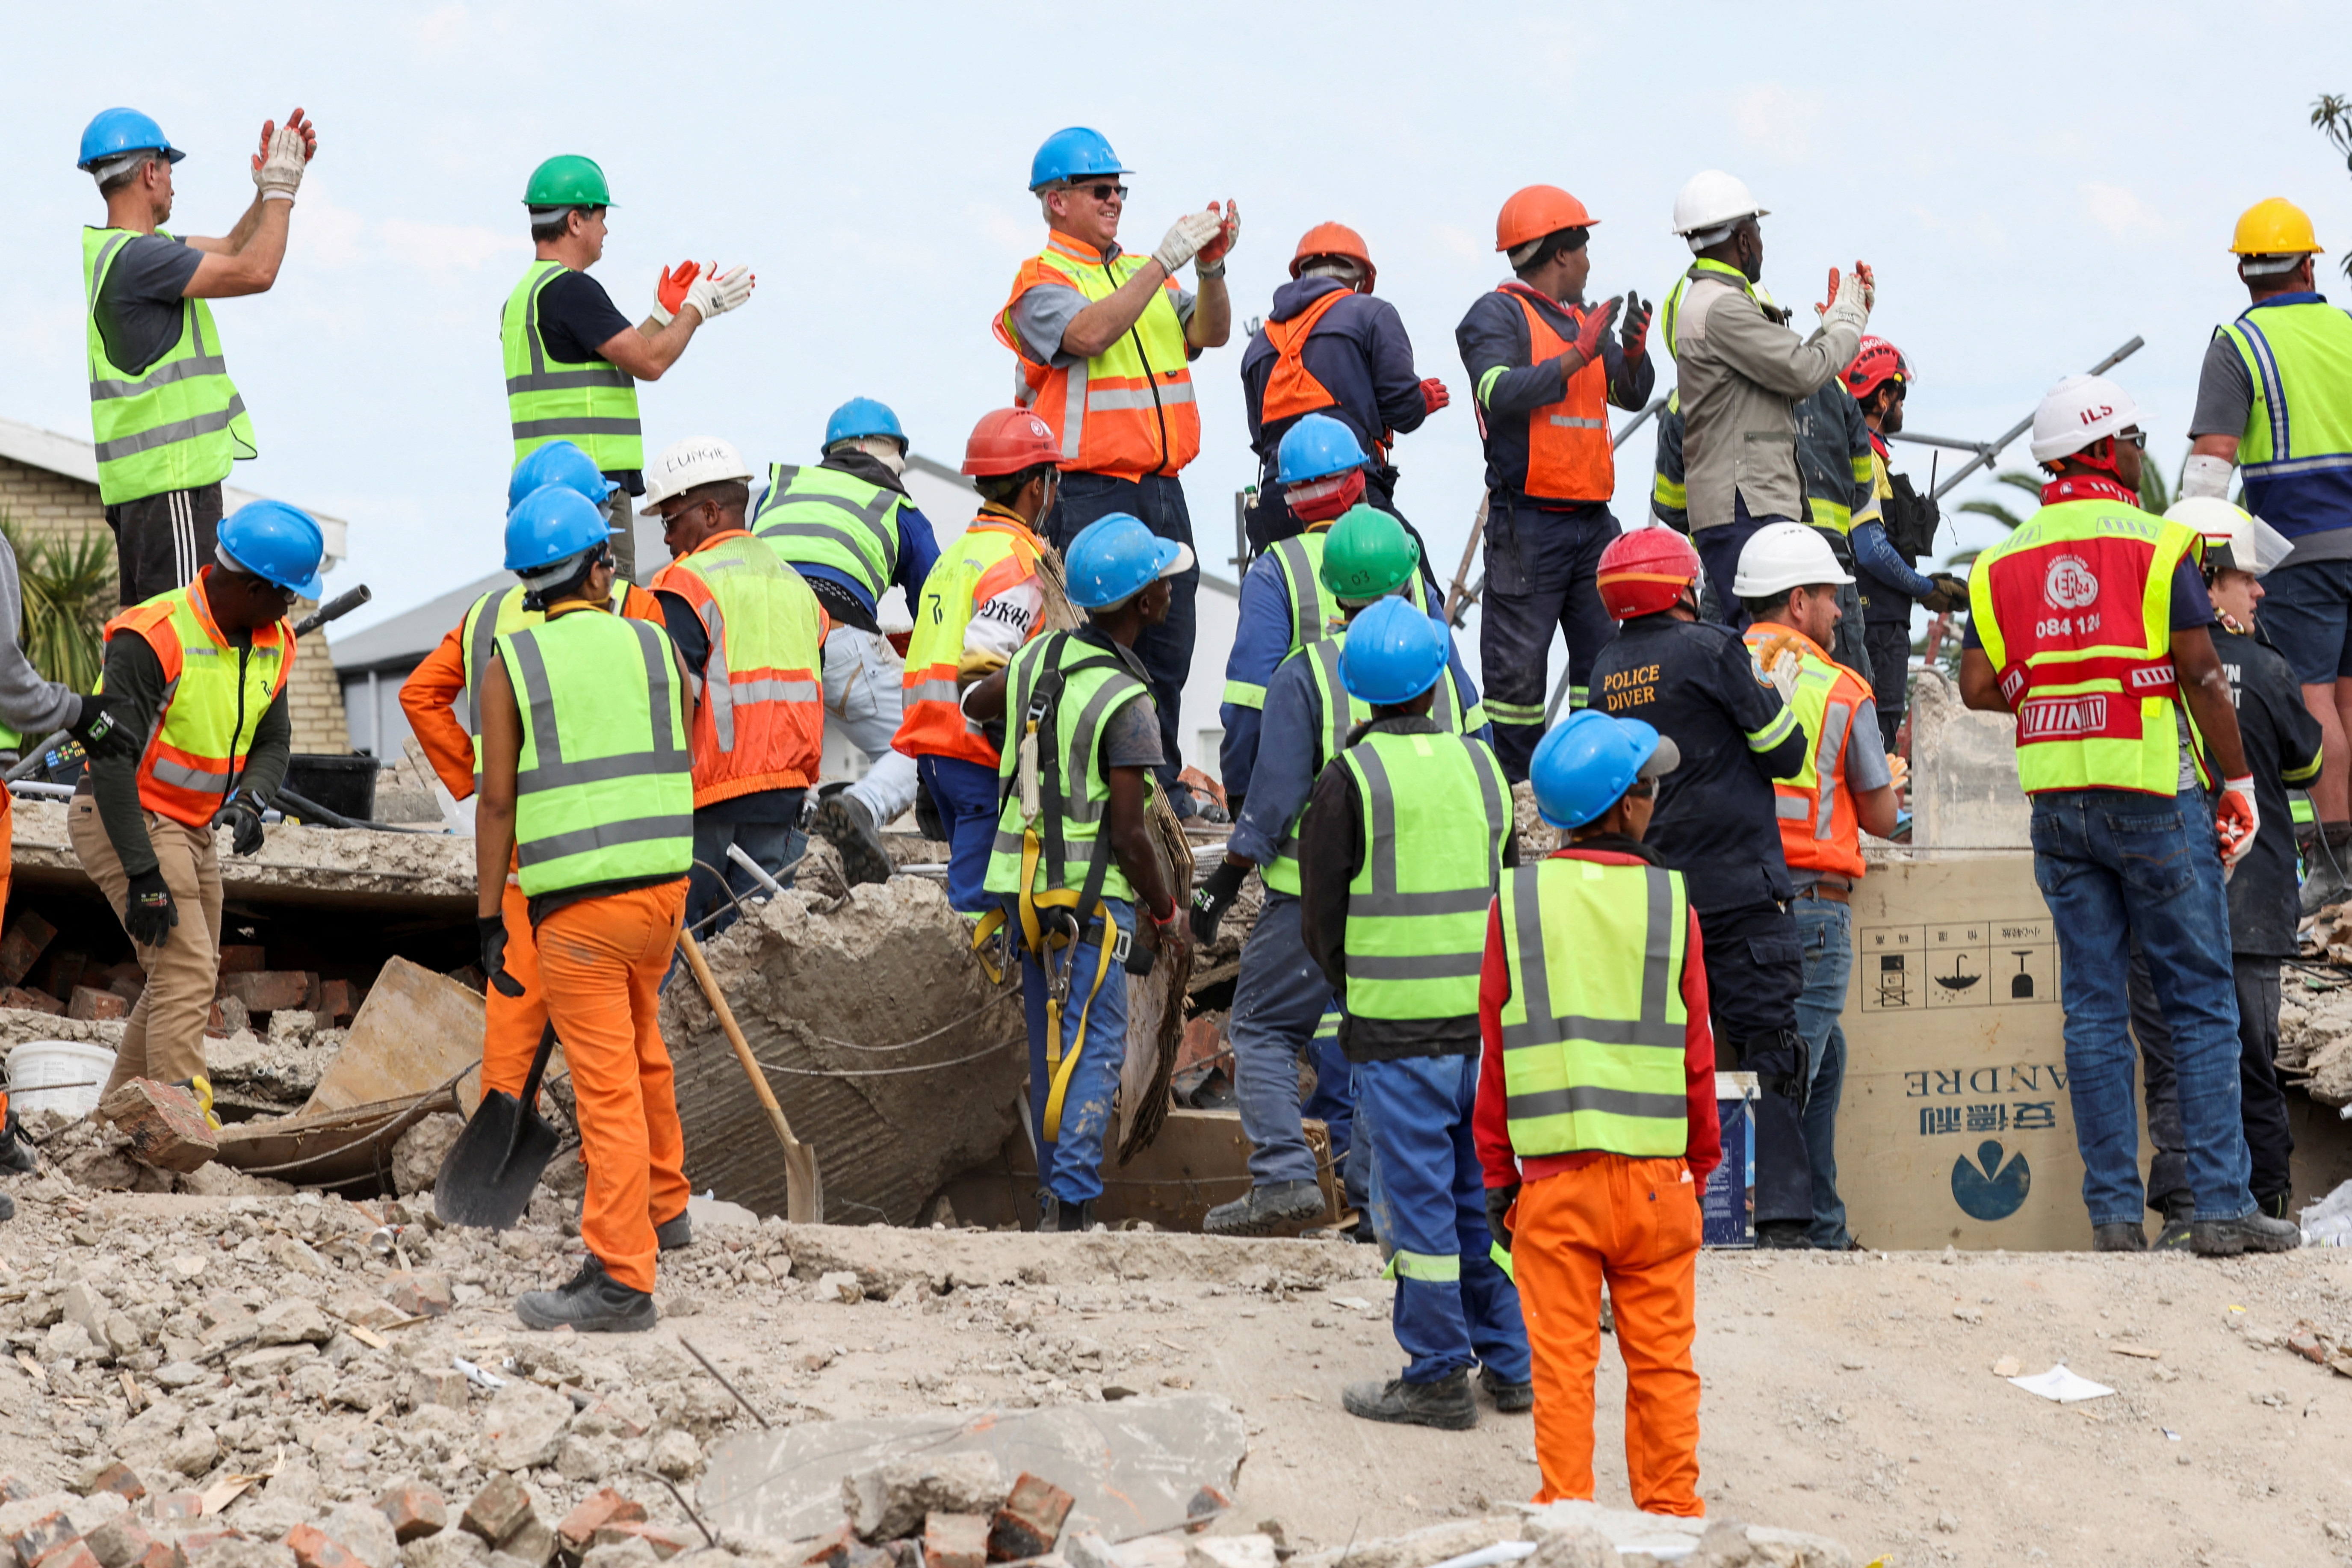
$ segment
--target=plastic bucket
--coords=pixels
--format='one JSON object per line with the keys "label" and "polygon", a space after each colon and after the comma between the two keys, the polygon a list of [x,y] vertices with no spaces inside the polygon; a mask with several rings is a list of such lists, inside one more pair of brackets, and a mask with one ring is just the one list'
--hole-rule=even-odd
{"label": "plastic bucket", "polygon": [[[16,1046],[7,1056],[10,1106],[21,1115],[46,1108],[76,1119],[89,1115],[98,1106],[104,1084],[113,1069],[117,1054],[104,1047],[83,1043],[38,1039]],[[49,1089],[47,1085],[77,1085],[81,1087]]]}

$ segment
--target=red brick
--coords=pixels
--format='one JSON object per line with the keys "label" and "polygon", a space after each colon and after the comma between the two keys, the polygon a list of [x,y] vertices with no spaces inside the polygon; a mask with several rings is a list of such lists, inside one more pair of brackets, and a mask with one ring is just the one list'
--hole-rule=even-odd
{"label": "red brick", "polygon": [[78,1537],[55,1548],[39,1558],[33,1560],[41,1568],[104,1568],[87,1544]]}
{"label": "red brick", "polygon": [[630,1540],[642,1540],[654,1551],[657,1558],[667,1560],[688,1549],[689,1543],[682,1534],[674,1532],[670,1527],[640,1522],[606,1525],[596,1531],[590,1542],[592,1546],[624,1544]]}
{"label": "red brick", "polygon": [[134,1079],[102,1100],[99,1114],[131,1137],[132,1156],[153,1168],[179,1172],[193,1171],[210,1162],[217,1152],[215,1135],[187,1089],[145,1079]]}
{"label": "red brick", "polygon": [[69,1542],[77,1540],[79,1534],[68,1515],[61,1510],[51,1512],[27,1523],[5,1538],[5,1544],[14,1552],[16,1561],[28,1568]]}
{"label": "red brick", "polygon": [[142,1556],[123,1565],[123,1568],[182,1568],[178,1549],[173,1543],[165,1541],[152,1541]]}
{"label": "red brick", "polygon": [[217,994],[235,997],[254,1013],[301,1008],[309,996],[310,976],[305,971],[263,970],[222,974]]}
{"label": "red brick", "polygon": [[62,1002],[69,998],[72,987],[79,983],[88,963],[88,953],[77,949],[52,947],[36,971],[37,988],[47,992]]}
{"label": "red brick", "polygon": [[131,1007],[124,998],[110,990],[99,990],[84,985],[75,985],[65,1015],[71,1019],[92,1021],[126,1018]]}
{"label": "red brick", "polygon": [[222,1525],[194,1530],[181,1536],[177,1544],[177,1568],[194,1568],[211,1550],[226,1544],[250,1540],[245,1532],[232,1526]]}
{"label": "red brick", "polygon": [[934,1512],[928,1517],[923,1540],[925,1563],[931,1568],[983,1568],[988,1553],[990,1521],[987,1515]]}
{"label": "red brick", "polygon": [[264,969],[266,962],[265,949],[257,944],[227,944],[220,947],[217,972],[222,974],[256,972]]}
{"label": "red brick", "polygon": [[346,1024],[355,1014],[352,982],[338,979],[322,981],[317,1005],[314,1010],[334,1025]]}
{"label": "red brick", "polygon": [[0,992],[0,1006],[37,1011],[55,1016],[64,1016],[65,1005],[47,993],[13,985]]}
{"label": "red brick", "polygon": [[992,1560],[1009,1562],[1041,1556],[1054,1549],[1075,1500],[1070,1493],[1031,1473],[1021,1473],[1003,1506],[993,1513],[988,1552]]}
{"label": "red brick", "polygon": [[606,1486],[583,1500],[557,1526],[558,1536],[575,1552],[583,1551],[599,1530],[607,1526],[644,1521],[647,1516],[644,1506]]}
{"label": "red brick", "polygon": [[136,1502],[146,1495],[147,1489],[139,1475],[126,1464],[117,1460],[85,1477],[80,1489],[86,1496],[102,1492],[111,1492],[121,1496],[130,1502]]}
{"label": "red brick", "polygon": [[122,999],[130,1005],[134,1007],[143,994],[146,983],[143,975],[135,975],[128,978],[119,977],[110,980],[107,989],[113,994]]}
{"label": "red brick", "polygon": [[845,1523],[814,1542],[800,1560],[800,1568],[843,1568],[851,1548],[859,1543],[852,1526]]}
{"label": "red brick", "polygon": [[404,1543],[440,1531],[447,1522],[446,1504],[441,1495],[431,1488],[419,1485],[404,1485],[388,1489],[377,1499],[375,1507],[389,1519],[397,1542]]}
{"label": "red brick", "polygon": [[359,1559],[340,1542],[312,1524],[297,1524],[283,1539],[283,1544],[294,1552],[299,1568],[365,1568]]}
{"label": "red brick", "polygon": [[459,1521],[462,1528],[494,1547],[531,1515],[531,1500],[520,1483],[508,1476],[499,1476],[485,1485],[467,1506]]}
{"label": "red brick", "polygon": [[23,911],[0,941],[0,982],[11,986],[20,984],[56,933],[56,928],[37,911],[27,910]]}

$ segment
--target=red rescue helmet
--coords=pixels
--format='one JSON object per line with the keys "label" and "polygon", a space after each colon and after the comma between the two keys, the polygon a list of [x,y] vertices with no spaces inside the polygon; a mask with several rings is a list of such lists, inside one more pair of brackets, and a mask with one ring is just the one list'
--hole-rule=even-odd
{"label": "red rescue helmet", "polygon": [[1306,262],[1315,258],[1325,256],[1341,257],[1357,262],[1364,271],[1363,292],[1371,293],[1377,274],[1362,237],[1351,227],[1336,222],[1325,222],[1313,226],[1301,237],[1289,268],[1291,279],[1297,279]]}
{"label": "red rescue helmet", "polygon": [[1864,336],[1860,341],[1856,355],[1842,375],[1848,389],[1857,400],[1865,399],[1889,378],[1903,381],[1906,387],[1916,380],[1901,352],[1891,342],[1876,336]]}
{"label": "red rescue helmet", "polygon": [[970,436],[961,472],[971,476],[1000,476],[1013,474],[1042,463],[1059,463],[1063,455],[1049,426],[1032,411],[1018,406],[992,410],[981,418]]}
{"label": "red rescue helmet", "polygon": [[1604,609],[1612,618],[1622,621],[1670,609],[1698,580],[1701,562],[1690,542],[1677,531],[1663,525],[1641,527],[1623,532],[1605,548],[1597,567],[1597,585]]}
{"label": "red rescue helmet", "polygon": [[1503,205],[1496,221],[1496,252],[1507,252],[1564,228],[1593,226],[1597,223],[1580,201],[1566,191],[1549,184],[1534,184],[1514,193]]}

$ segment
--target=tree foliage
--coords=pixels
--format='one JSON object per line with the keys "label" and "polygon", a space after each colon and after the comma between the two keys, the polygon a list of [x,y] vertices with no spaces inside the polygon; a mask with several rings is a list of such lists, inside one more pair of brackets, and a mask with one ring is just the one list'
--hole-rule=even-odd
{"label": "tree foliage", "polygon": [[102,667],[102,627],[116,605],[117,580],[112,551],[104,536],[86,535],[78,540],[51,536],[29,540],[13,518],[0,512],[0,536],[16,556],[22,593],[22,620],[16,631],[29,660],[44,677],[85,692],[94,687]]}

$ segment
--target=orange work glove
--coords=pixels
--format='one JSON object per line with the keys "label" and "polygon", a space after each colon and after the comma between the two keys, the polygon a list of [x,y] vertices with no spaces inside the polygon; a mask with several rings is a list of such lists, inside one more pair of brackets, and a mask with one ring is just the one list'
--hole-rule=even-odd
{"label": "orange work glove", "polygon": [[667,326],[686,301],[688,290],[703,269],[700,265],[688,260],[680,262],[675,268],[663,268],[657,286],[657,301],[653,315],[661,325]]}
{"label": "orange work glove", "polygon": [[1229,199],[1222,205],[1213,201],[1206,210],[1213,215],[1220,215],[1223,222],[1217,234],[1201,246],[1195,256],[1196,266],[1205,266],[1213,269],[1209,276],[1215,276],[1222,271],[1222,264],[1238,238],[1239,224],[1237,204]]}
{"label": "orange work glove", "polygon": [[1565,373],[1572,374],[1602,357],[1602,343],[1624,303],[1623,296],[1612,298],[1603,305],[1585,310],[1579,318],[1579,331],[1571,346],[1579,357],[1576,365]]}
{"label": "orange work glove", "polygon": [[2260,821],[2252,777],[2249,774],[2225,780],[2223,789],[2216,803],[2216,825],[2226,879],[2253,846]]}
{"label": "orange work glove", "polygon": [[1450,393],[1440,378],[1424,378],[1419,384],[1425,413],[1432,413],[1450,405]]}

